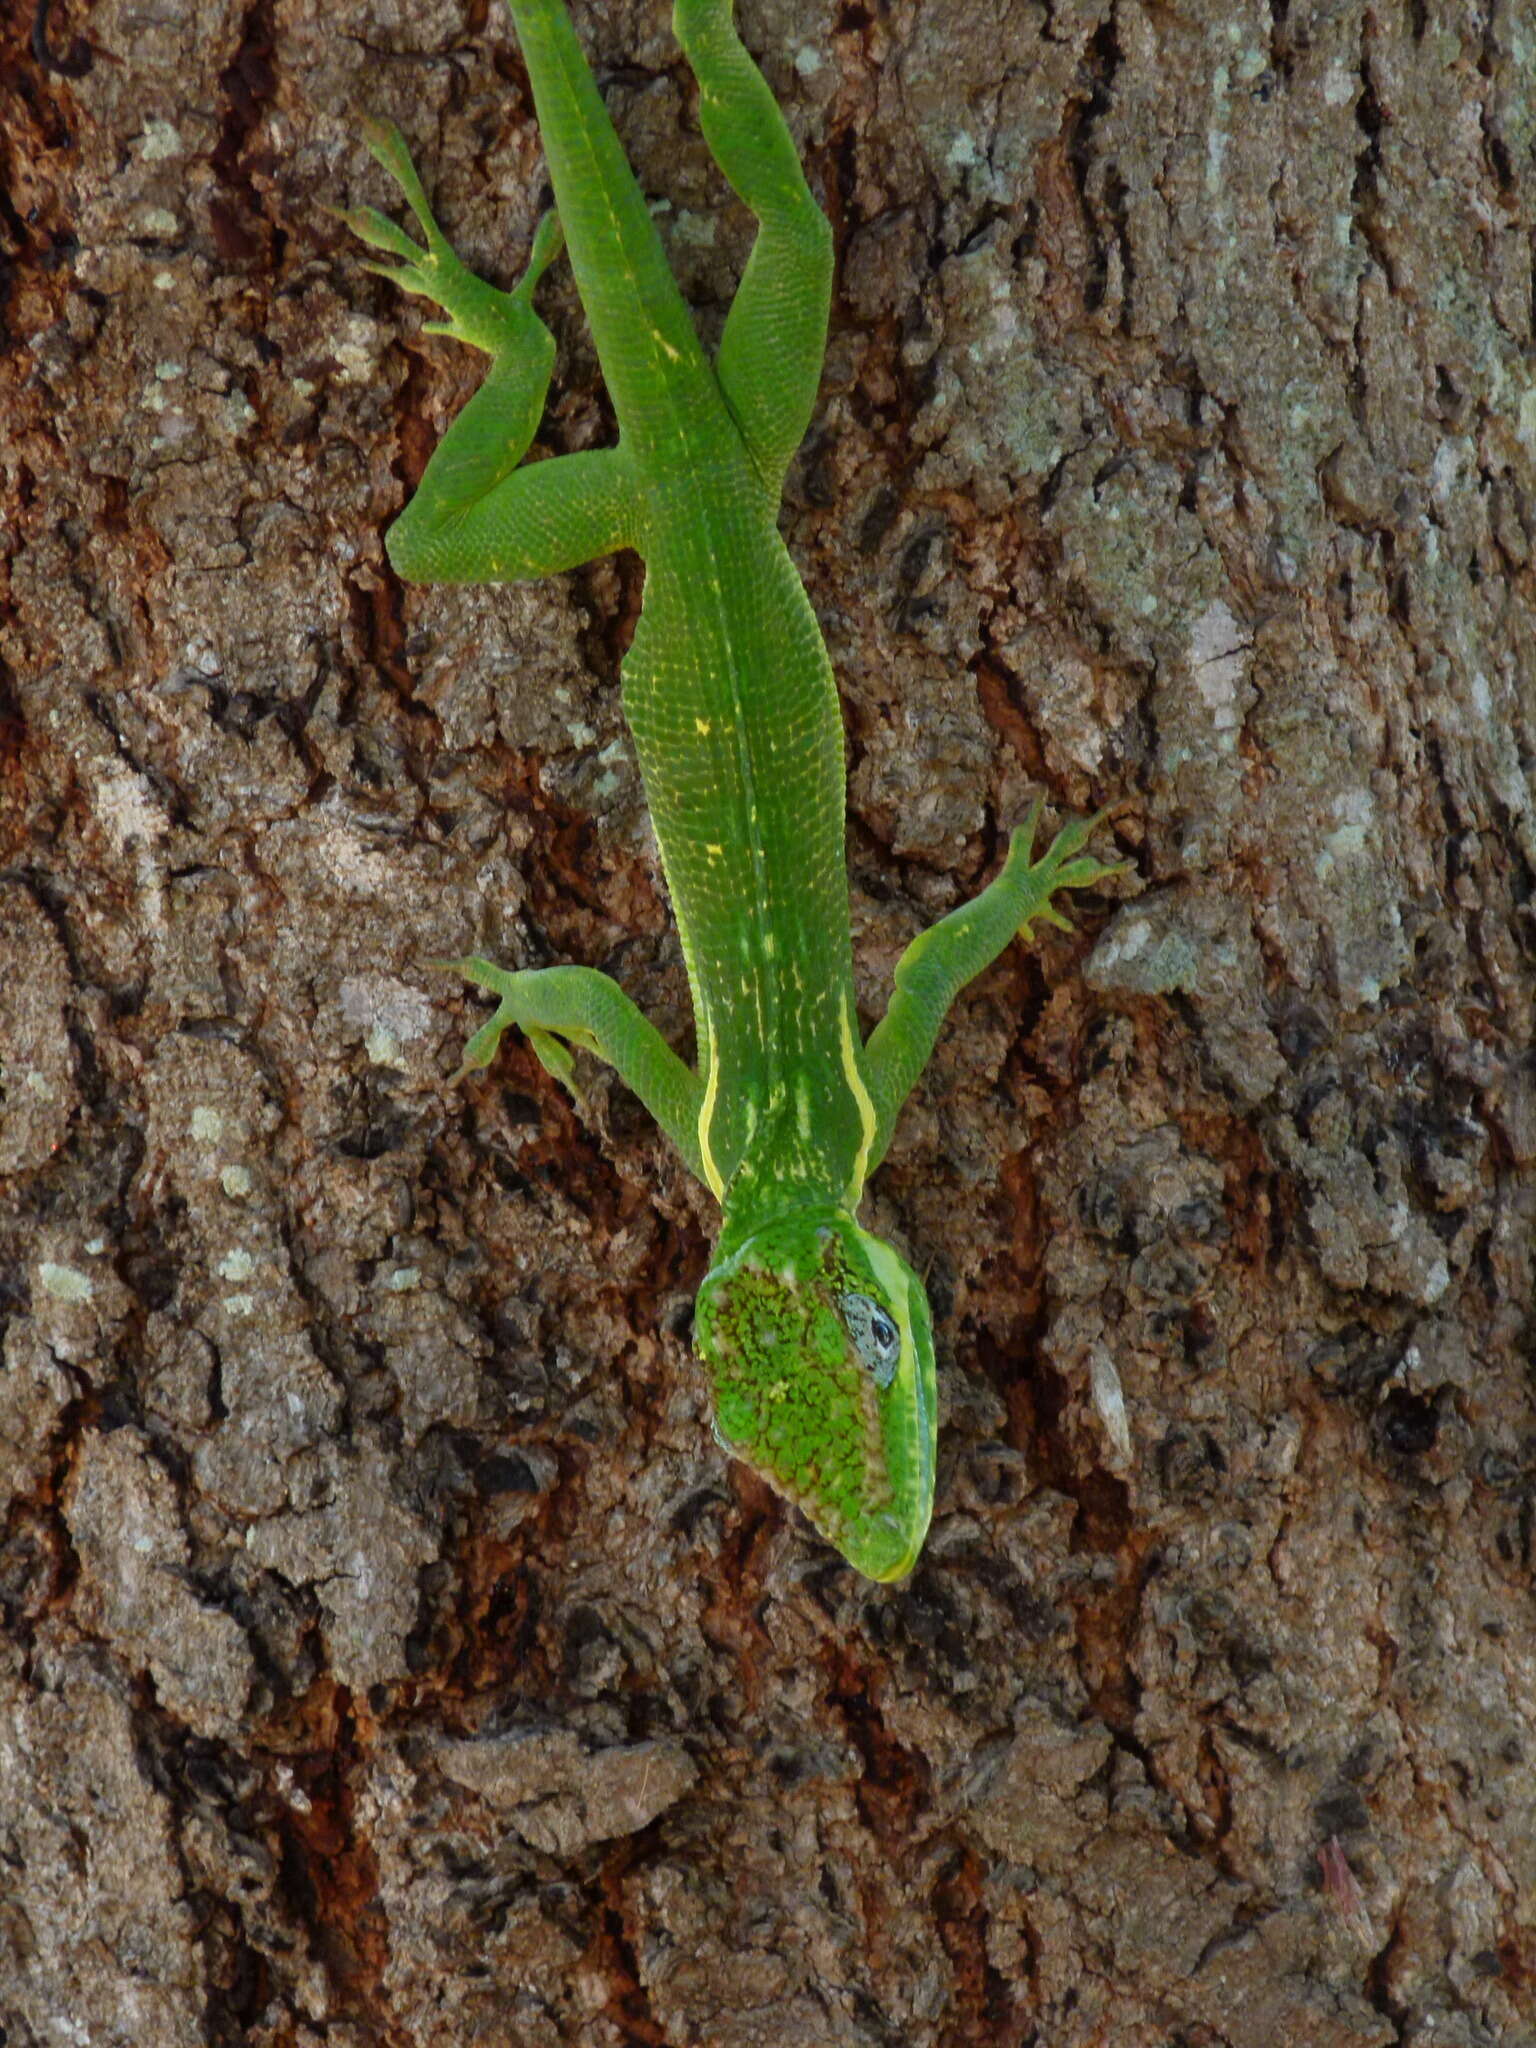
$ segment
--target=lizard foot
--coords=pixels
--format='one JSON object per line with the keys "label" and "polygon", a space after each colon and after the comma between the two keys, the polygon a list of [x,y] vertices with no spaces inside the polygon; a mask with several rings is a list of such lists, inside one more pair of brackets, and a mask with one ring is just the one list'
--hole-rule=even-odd
{"label": "lizard foot", "polygon": [[1060,890],[1084,888],[1126,872],[1126,862],[1106,863],[1080,852],[1106,815],[1104,811],[1068,823],[1059,830],[1040,859],[1031,863],[1030,856],[1042,806],[1037,800],[1020,829],[1012,837],[1000,880],[1018,892],[1020,912],[1017,935],[1029,939],[1031,921],[1037,918],[1066,931],[1075,927],[1054,905],[1051,898]]}
{"label": "lizard foot", "polygon": [[574,1077],[574,1063],[566,1038],[577,1044],[584,1036],[573,1029],[561,1037],[533,1022],[518,995],[534,974],[527,971],[504,970],[481,956],[453,960],[436,960],[430,964],[445,971],[455,972],[499,997],[497,1009],[467,1042],[461,1064],[452,1079],[455,1084],[471,1072],[488,1067],[494,1059],[502,1034],[511,1026],[523,1032],[544,1069],[579,1099]]}
{"label": "lizard foot", "polygon": [[525,274],[515,290],[506,293],[478,277],[458,258],[436,222],[404,138],[394,123],[374,118],[365,124],[364,138],[371,154],[399,185],[424,237],[425,247],[373,206],[333,210],[364,243],[395,260],[364,265],[406,291],[432,299],[448,315],[444,321],[427,323],[426,331],[445,335],[495,356],[519,340],[536,283],[564,244],[558,216],[551,208],[540,221]]}

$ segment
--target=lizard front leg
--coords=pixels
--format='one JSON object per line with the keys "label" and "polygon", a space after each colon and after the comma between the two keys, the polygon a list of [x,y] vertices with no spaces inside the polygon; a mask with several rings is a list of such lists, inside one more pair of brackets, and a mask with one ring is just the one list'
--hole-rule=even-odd
{"label": "lizard front leg", "polygon": [[1038,801],[1011,841],[1002,870],[980,895],[953,911],[910,943],[895,968],[893,993],[885,1015],[864,1046],[862,1065],[876,1113],[876,1131],[865,1169],[871,1172],[887,1151],[898,1113],[931,1056],[940,1028],[958,992],[997,958],[1015,936],[1026,936],[1035,918],[1071,929],[1051,900],[1058,890],[1091,886],[1121,869],[1080,853],[1099,820],[1099,816],[1064,825],[1038,862],[1029,861],[1041,809]]}
{"label": "lizard front leg", "polygon": [[498,1010],[471,1036],[459,1074],[490,1065],[502,1033],[513,1024],[523,1031],[547,1071],[575,1094],[570,1046],[589,1050],[608,1063],[648,1109],[697,1178],[705,1180],[699,1137],[704,1085],[612,978],[596,970],[573,965],[531,970],[505,970],[480,957],[442,963],[499,997]]}

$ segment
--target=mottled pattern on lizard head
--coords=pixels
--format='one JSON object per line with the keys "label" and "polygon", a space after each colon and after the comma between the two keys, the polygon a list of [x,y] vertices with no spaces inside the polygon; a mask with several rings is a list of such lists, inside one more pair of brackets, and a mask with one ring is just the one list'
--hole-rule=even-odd
{"label": "mottled pattern on lizard head", "polygon": [[766,1476],[858,1570],[877,1580],[898,1580],[910,1571],[926,1534],[932,1507],[936,1421],[936,1395],[931,1322],[922,1284],[898,1254],[842,1210],[810,1208],[786,1212],[752,1233],[711,1269],[698,1296],[695,1342],[714,1384],[717,1432],[728,1449]]}

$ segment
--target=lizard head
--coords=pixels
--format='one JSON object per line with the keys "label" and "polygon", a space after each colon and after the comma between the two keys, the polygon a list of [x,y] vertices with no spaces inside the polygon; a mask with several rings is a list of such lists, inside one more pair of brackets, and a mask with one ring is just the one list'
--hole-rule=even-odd
{"label": "lizard head", "polygon": [[857,1570],[876,1580],[897,1580],[912,1570],[926,1533],[932,1509],[937,1415],[931,1319],[922,1283],[892,1248],[860,1227],[847,1210],[809,1208],[782,1213],[718,1258],[698,1294],[695,1342],[713,1383],[717,1432],[728,1450],[756,1469],[797,1506]]}

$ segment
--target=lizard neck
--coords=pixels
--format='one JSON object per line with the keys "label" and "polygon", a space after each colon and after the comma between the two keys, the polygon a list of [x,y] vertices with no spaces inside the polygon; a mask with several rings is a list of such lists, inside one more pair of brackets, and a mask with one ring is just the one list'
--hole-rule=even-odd
{"label": "lizard neck", "polygon": [[830,1224],[848,1214],[847,1205],[836,1197],[811,1186],[787,1184],[780,1178],[758,1178],[749,1172],[739,1173],[725,1195],[720,1232],[710,1261],[713,1269],[740,1253],[744,1246],[767,1228],[793,1215],[811,1227],[819,1220]]}
{"label": "lizard neck", "polygon": [[721,1191],[722,1239],[736,1241],[786,1212],[813,1209],[846,1214],[856,1210],[862,1197],[868,1148],[861,1138],[862,1120],[854,1121],[855,1107],[843,1087],[829,1087],[825,1061],[815,1074],[804,1073],[772,1087],[767,1103],[758,1105],[749,1093],[742,1147]]}
{"label": "lizard neck", "polygon": [[[856,1210],[864,1189],[877,1119],[859,1061],[852,996],[849,990],[838,1008],[839,1036],[827,1043],[749,1045],[732,1094],[736,1109],[730,1124],[730,1150],[722,1154],[706,1143],[706,1162],[720,1172],[716,1190],[728,1220],[753,1229],[766,1217],[807,1205]],[[714,1131],[706,1094],[706,1114],[701,1120],[701,1141]],[[711,1057],[722,1058],[726,1049],[715,1046]]]}

